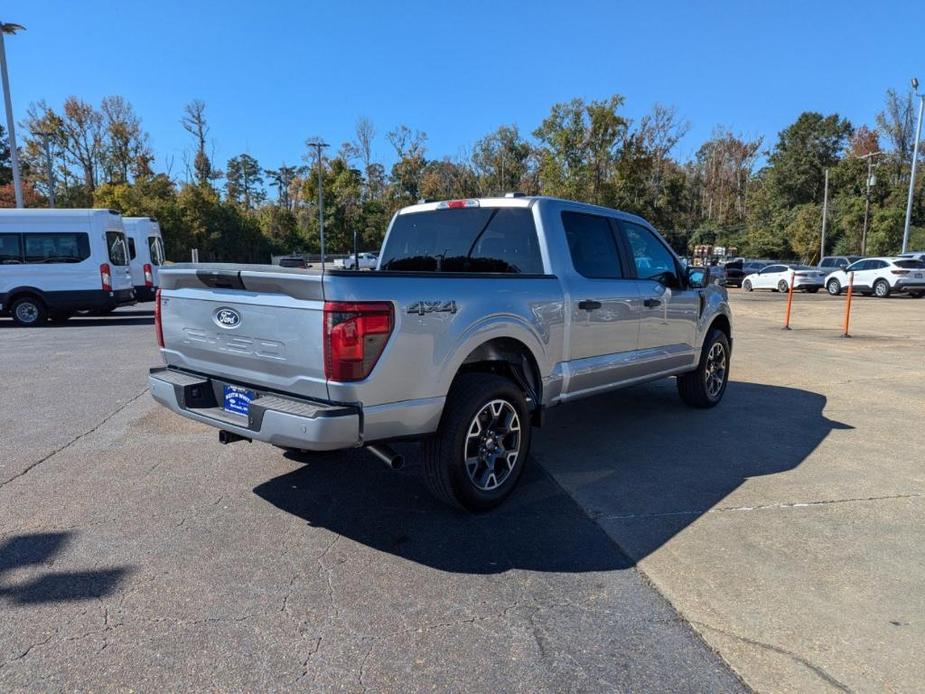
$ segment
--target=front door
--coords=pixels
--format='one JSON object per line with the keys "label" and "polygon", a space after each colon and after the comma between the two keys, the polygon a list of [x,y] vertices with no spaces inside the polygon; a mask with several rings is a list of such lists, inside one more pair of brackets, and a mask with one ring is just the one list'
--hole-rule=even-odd
{"label": "front door", "polygon": [[690,366],[694,357],[696,326],[701,306],[701,289],[688,289],[678,262],[663,240],[650,229],[642,225],[621,220],[619,223],[632,256],[638,290],[642,300],[639,337],[637,351],[637,361],[651,375]]}

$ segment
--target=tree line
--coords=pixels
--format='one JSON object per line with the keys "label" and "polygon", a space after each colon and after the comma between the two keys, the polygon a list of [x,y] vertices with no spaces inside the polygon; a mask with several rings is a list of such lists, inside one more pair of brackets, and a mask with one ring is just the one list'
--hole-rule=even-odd
{"label": "tree line", "polygon": [[[689,161],[675,155],[690,126],[676,108],[657,104],[636,121],[625,116],[623,96],[587,101],[578,98],[553,105],[547,117],[526,135],[517,125],[503,125],[474,143],[465,155],[431,159],[426,133],[403,124],[381,133],[369,118],[358,118],[353,138],[321,158],[326,246],[331,253],[350,252],[356,231],[361,250],[377,250],[393,212],[420,200],[498,195],[510,191],[566,197],[634,212],[653,222],[683,255],[699,244],[734,246],[749,256],[818,260],[825,172],[829,172],[827,253],[858,254],[864,243],[868,254],[898,253],[901,241],[913,143],[914,96],[890,89],[873,123],[855,125],[836,114],[803,112],[770,143],[718,126]],[[169,161],[158,171],[149,138],[130,102],[114,95],[96,106],[72,96],[57,109],[43,102],[30,105],[22,125],[25,134],[21,153],[27,206],[44,207],[52,196],[58,207],[109,207],[128,215],[151,215],[161,222],[169,258],[184,261],[195,247],[204,261],[266,262],[271,254],[319,251],[317,159],[310,146],[276,168],[266,168],[247,152],[215,165],[206,104],[197,99],[187,104],[177,123],[190,137],[182,162]],[[913,210],[912,248],[925,247],[925,184],[919,179]],[[8,144],[0,128],[0,205],[12,207]],[[388,167],[373,152],[382,135],[392,153]],[[869,165],[876,177],[870,188],[868,232],[863,236]]]}

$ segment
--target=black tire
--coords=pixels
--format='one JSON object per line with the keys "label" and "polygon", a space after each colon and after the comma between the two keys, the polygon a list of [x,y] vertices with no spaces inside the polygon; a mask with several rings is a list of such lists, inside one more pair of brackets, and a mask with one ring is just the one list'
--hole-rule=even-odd
{"label": "black tire", "polygon": [[878,279],[873,286],[875,296],[879,298],[885,298],[889,297],[891,290],[889,283],[883,279]]}
{"label": "black tire", "polygon": [[743,283],[742,288],[747,292],[752,292],[753,288],[752,284],[750,280],[745,280]]}
{"label": "black tire", "polygon": [[14,301],[10,309],[10,314],[17,325],[24,327],[34,327],[44,324],[47,318],[47,310],[43,302],[39,298],[29,295],[18,298]]}
{"label": "black tire", "polygon": [[833,278],[827,283],[826,288],[829,294],[833,296],[838,296],[841,292],[841,287],[840,283],[838,279]]}
{"label": "black tire", "polygon": [[785,294],[789,292],[789,286],[786,280],[782,279],[778,283],[777,288],[778,292]]}
{"label": "black tire", "polygon": [[[511,380],[493,374],[473,373],[458,376],[449,394],[437,433],[423,443],[422,454],[425,482],[431,494],[445,503],[472,512],[486,511],[499,505],[514,489],[527,461],[531,437],[529,414],[524,394]],[[505,402],[517,416],[518,423],[516,456],[508,469],[498,485],[490,489],[480,488],[467,468],[466,461],[467,446],[475,446],[474,452],[478,453],[474,469],[488,469],[489,463],[483,461],[482,453],[485,449],[480,437],[474,438],[470,433],[481,413],[493,403]],[[496,460],[492,459],[490,465],[493,472]],[[485,423],[489,428],[494,423]]]}
{"label": "black tire", "polygon": [[806,293],[814,294],[818,292],[820,288],[816,287],[811,287],[806,289],[805,288]]}
{"label": "black tire", "polygon": [[[712,408],[721,401],[728,383],[731,353],[728,338],[723,331],[713,328],[704,343],[697,369],[677,377],[677,386],[680,397],[689,406],[699,408]],[[708,388],[708,381],[715,375],[715,371],[709,373],[711,356],[717,346],[722,352],[723,360],[723,371],[718,383],[714,380]],[[719,389],[712,390],[717,384]]]}

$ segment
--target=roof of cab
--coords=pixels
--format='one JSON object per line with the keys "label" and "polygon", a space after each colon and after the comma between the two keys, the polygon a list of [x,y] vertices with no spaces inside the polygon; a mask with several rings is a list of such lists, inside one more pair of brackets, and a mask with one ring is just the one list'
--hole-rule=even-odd
{"label": "roof of cab", "polygon": [[[627,212],[594,204],[550,196],[537,196],[517,195],[514,196],[470,198],[464,199],[477,201],[479,207],[515,207],[522,208],[531,207],[535,204],[545,202],[557,204],[572,209],[619,217],[627,220],[649,224],[645,219],[637,215]],[[422,202],[399,209],[398,215],[445,209],[448,200]]]}

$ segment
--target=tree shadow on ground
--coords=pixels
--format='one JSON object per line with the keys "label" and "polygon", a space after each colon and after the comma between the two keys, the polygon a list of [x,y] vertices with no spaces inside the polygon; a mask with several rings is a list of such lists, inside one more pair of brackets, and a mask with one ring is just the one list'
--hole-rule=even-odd
{"label": "tree shadow on ground", "polygon": [[[255,493],[280,509],[375,549],[441,570],[468,573],[497,573],[513,568],[561,573],[624,569],[656,549],[718,503],[749,477],[785,472],[798,466],[833,429],[846,427],[823,416],[825,397],[805,390],[731,382],[724,403],[711,410],[691,410],[679,403],[672,380],[600,396],[559,408],[546,427],[535,432],[532,457],[515,493],[498,510],[482,515],[461,514],[431,499],[422,484],[418,446],[409,444],[400,447],[408,462],[400,472],[393,472],[364,451],[310,455],[286,454],[304,466],[256,487]],[[594,519],[630,518],[625,537],[616,534],[619,549]],[[580,506],[548,473],[575,481]]]}
{"label": "tree shadow on ground", "polygon": [[47,572],[11,583],[7,575],[17,569],[28,569],[50,564],[71,539],[73,533],[67,532],[17,534],[0,543],[0,602],[6,600],[15,604],[50,603],[96,599],[112,593],[120,582],[131,570],[127,567],[117,567],[101,570]]}

